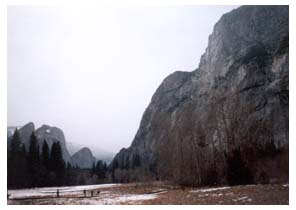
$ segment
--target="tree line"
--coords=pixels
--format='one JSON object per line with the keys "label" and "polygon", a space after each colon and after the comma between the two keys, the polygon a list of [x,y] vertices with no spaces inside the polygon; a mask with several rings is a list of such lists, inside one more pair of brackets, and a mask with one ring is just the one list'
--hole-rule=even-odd
{"label": "tree line", "polygon": [[[266,115],[264,107],[258,111],[257,105],[250,102],[242,102],[239,94],[235,94],[228,97],[215,97],[211,98],[202,124],[198,120],[198,116],[194,116],[190,106],[184,108],[183,114],[180,118],[183,123],[176,126],[174,133],[164,132],[163,144],[157,144],[157,179],[166,180],[171,180],[180,185],[197,186],[234,185],[258,183],[269,183],[275,180],[279,182],[287,180],[288,170],[288,148],[281,145],[274,140],[272,119]],[[262,113],[258,114],[260,110]]]}
{"label": "tree line", "polygon": [[[153,152],[154,159],[147,163],[141,161],[145,156],[138,156],[136,152],[131,158],[129,154],[113,160],[111,169],[111,175],[113,182],[133,182],[155,180],[171,181],[176,184],[187,186],[203,186],[234,185],[259,183],[285,182],[288,180],[289,168],[289,148],[274,139],[274,130],[272,116],[266,114],[268,107],[263,106],[258,108],[258,104],[251,101],[245,102],[240,94],[236,93],[232,95],[225,95],[218,93],[210,97],[207,108],[196,112],[196,107],[189,103],[182,106],[181,114],[176,117],[176,122],[172,127],[171,117],[166,113],[158,113],[158,118],[157,122],[153,122],[154,133],[160,136],[155,144]],[[204,112],[203,119],[198,113]]]}
{"label": "tree line", "polygon": [[73,166],[68,162],[66,163],[63,158],[60,142],[54,142],[50,148],[46,140],[40,146],[34,131],[31,135],[29,145],[27,150],[24,144],[21,142],[18,130],[16,129],[11,140],[10,145],[8,148],[8,166],[7,170],[8,174],[8,188],[28,188],[35,187],[75,185],[92,184],[106,182],[108,169],[107,164],[100,160],[97,163],[92,169],[82,169],[77,166]]}

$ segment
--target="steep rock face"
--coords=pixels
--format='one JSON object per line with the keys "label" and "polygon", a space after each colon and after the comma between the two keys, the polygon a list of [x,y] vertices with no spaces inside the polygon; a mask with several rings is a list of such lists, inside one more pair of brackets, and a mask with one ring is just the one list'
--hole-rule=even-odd
{"label": "steep rock face", "polygon": [[36,130],[36,136],[40,143],[41,146],[42,144],[45,139],[48,145],[50,149],[51,148],[53,143],[56,142],[60,142],[61,147],[64,161],[68,162],[72,162],[71,161],[70,155],[66,146],[66,142],[65,137],[63,132],[60,128],[48,126],[49,125],[42,125],[41,127]]}
{"label": "steep rock face", "polygon": [[[211,165],[222,165],[218,170],[218,174],[225,175],[225,167],[222,162],[226,162],[227,156],[234,148],[247,148],[245,154],[247,162],[250,165],[263,159],[274,159],[274,157],[261,157],[254,155],[252,160],[250,153],[259,154],[258,149],[262,147],[264,152],[270,143],[278,150],[288,148],[289,109],[288,105],[289,95],[288,85],[289,81],[289,18],[289,11],[288,6],[243,6],[222,16],[214,28],[213,32],[210,36],[208,46],[205,53],[201,58],[198,69],[192,72],[176,72],[168,76],[158,88],[144,114],[136,135],[129,149],[122,149],[115,157],[113,161],[113,169],[126,170],[131,168],[134,156],[140,154],[141,166],[157,177],[171,178],[180,172],[185,178],[189,173],[198,178],[198,184],[206,177]],[[257,170],[263,176],[279,167],[275,159],[271,167],[262,172],[255,167],[250,170]],[[174,171],[178,164],[180,171]],[[187,167],[183,166],[185,161]]]}
{"label": "steep rock face", "polygon": [[[44,141],[45,139],[50,149],[54,142],[60,142],[61,147],[63,156],[63,158],[66,162],[70,162],[71,161],[69,153],[67,149],[64,134],[62,130],[56,127],[51,127],[47,125],[42,126],[36,130],[34,124],[31,122],[18,129],[20,138],[20,141],[25,145],[27,152],[29,148],[30,138],[32,133],[35,132],[40,148],[40,152]],[[10,141],[12,137],[12,135],[8,137],[8,147]]]}
{"label": "steep rock face", "polygon": [[33,123],[31,122],[29,123],[28,123],[19,129],[19,134],[21,142],[22,142],[25,144],[27,151],[29,147],[30,137],[32,133],[33,132],[35,131],[35,127]]}
{"label": "steep rock face", "polygon": [[7,131],[8,133],[8,147],[10,144],[10,140],[11,140],[14,133],[15,129],[18,129],[20,138],[20,140],[25,146],[28,151],[30,139],[31,134],[35,131],[35,127],[33,123],[31,122],[30,122],[25,125],[21,127],[8,127]]}
{"label": "steep rock face", "polygon": [[96,159],[93,155],[90,149],[86,147],[85,147],[74,153],[71,157],[71,161],[74,166],[79,166],[81,168],[92,168],[93,163],[97,162],[96,161]]}
{"label": "steep rock face", "polygon": [[8,126],[7,129],[7,138],[11,138],[9,137],[13,136],[14,133],[16,129],[19,129],[19,127],[15,126]]}

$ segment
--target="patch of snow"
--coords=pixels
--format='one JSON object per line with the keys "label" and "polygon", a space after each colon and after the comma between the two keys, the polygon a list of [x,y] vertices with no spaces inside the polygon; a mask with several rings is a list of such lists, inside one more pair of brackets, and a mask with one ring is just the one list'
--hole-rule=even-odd
{"label": "patch of snow", "polygon": [[[84,185],[80,186],[58,187],[49,187],[28,189],[12,190],[8,190],[11,199],[29,198],[36,197],[46,197],[46,199],[40,200],[40,204],[48,204],[49,202],[53,202],[56,204],[93,204],[98,205],[111,204],[111,205],[124,203],[135,204],[139,204],[145,200],[151,200],[157,198],[159,194],[167,192],[165,191],[158,192],[151,194],[123,194],[115,191],[105,190],[100,193],[100,196],[94,197],[82,197],[78,199],[76,198],[63,198],[63,195],[83,195],[83,190],[95,190],[103,188],[111,188],[115,186],[122,185],[120,184],[102,184],[100,185]],[[58,188],[61,198],[54,198],[56,194]],[[89,195],[89,192],[86,193]]]}
{"label": "patch of snow", "polygon": [[194,193],[199,192],[210,192],[219,190],[223,190],[230,189],[230,187],[221,187],[217,188],[207,188],[203,189],[191,190],[190,192]]}
{"label": "patch of snow", "polygon": [[224,194],[222,193],[218,193],[220,194],[215,193],[207,194],[209,193],[205,194],[201,194],[197,196],[200,197],[204,197],[209,196],[216,197],[221,196]]}
{"label": "patch of snow", "polygon": [[238,201],[242,201],[248,199],[247,201],[250,201],[248,200],[252,201],[253,200],[247,197],[249,196],[244,196],[246,197],[236,198],[238,199],[233,199],[233,201],[237,202]]}
{"label": "patch of snow", "polygon": [[248,196],[243,197],[239,198],[238,197],[237,201],[243,200],[248,198]]}
{"label": "patch of snow", "polygon": [[289,184],[284,184],[281,186],[285,187],[289,187]]}
{"label": "patch of snow", "polygon": [[81,204],[85,204],[102,205],[117,205],[123,203],[139,203],[140,201],[156,199],[155,198],[158,196],[154,194],[130,194],[113,196],[109,194],[108,197],[102,197],[98,199],[94,199],[90,200],[90,199],[82,201]]}
{"label": "patch of snow", "polygon": [[219,194],[215,193],[210,194],[206,193],[208,194],[201,194],[197,196],[200,197],[205,197],[209,196],[216,197],[221,196],[224,194],[220,193]]}
{"label": "patch of snow", "polygon": [[130,201],[145,200],[149,200],[154,199],[158,196],[154,194],[144,194],[142,195],[126,195],[122,197],[120,197],[120,200],[123,201]]}
{"label": "patch of snow", "polygon": [[50,129],[48,129],[47,128],[46,133],[50,133]]}
{"label": "patch of snow", "polygon": [[73,195],[82,194],[81,191],[86,190],[94,190],[102,188],[108,188],[121,185],[122,184],[101,184],[99,185],[82,185],[78,186],[58,187],[48,187],[38,188],[24,189],[12,190],[8,190],[8,194],[10,194],[10,198],[14,199],[17,198],[25,198],[37,196],[46,196],[53,195],[57,193],[57,190],[59,190],[60,195],[64,195],[62,194],[65,193],[68,195]]}

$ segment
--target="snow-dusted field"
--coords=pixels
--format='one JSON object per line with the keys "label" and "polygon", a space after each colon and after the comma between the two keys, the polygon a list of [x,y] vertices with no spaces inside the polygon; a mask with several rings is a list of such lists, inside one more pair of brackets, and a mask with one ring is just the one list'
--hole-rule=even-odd
{"label": "snow-dusted field", "polygon": [[77,186],[57,187],[52,187],[36,188],[26,189],[12,190],[8,190],[8,194],[10,194],[10,199],[20,199],[36,197],[44,197],[49,196],[51,197],[56,196],[57,192],[58,189],[59,191],[60,196],[67,195],[83,195],[83,190],[88,190],[86,191],[94,190],[98,190],[102,188],[108,188],[116,186],[118,186],[121,184],[102,184],[100,185],[87,185]]}
{"label": "snow-dusted field", "polygon": [[[23,200],[25,202],[31,200],[31,202],[38,201],[38,204],[95,204],[93,205],[118,204],[126,203],[131,204],[140,204],[140,201],[154,199],[162,192],[151,194],[139,194],[123,193],[116,190],[116,187],[122,186],[122,184],[102,184],[98,185],[85,185],[79,186],[57,187],[49,187],[28,189],[8,190],[9,197],[8,204],[21,204]],[[91,197],[91,191],[95,192],[93,197]],[[57,198],[57,190],[59,190],[59,198]],[[97,191],[101,191],[99,195],[95,195]],[[84,190],[86,190],[86,196],[84,196]]]}
{"label": "snow-dusted field", "polygon": [[[137,204],[289,204],[289,184],[248,185],[240,186],[232,186],[201,188],[182,188],[159,182],[153,183],[114,184],[91,185],[64,187],[52,187],[29,189],[9,190],[10,198],[7,204],[84,204],[98,205]],[[58,199],[56,196],[57,189],[59,189],[60,196]],[[93,191],[95,196],[91,197],[91,191]],[[99,195],[95,195],[97,191],[101,191]],[[84,196],[84,190],[86,190],[86,196]]]}

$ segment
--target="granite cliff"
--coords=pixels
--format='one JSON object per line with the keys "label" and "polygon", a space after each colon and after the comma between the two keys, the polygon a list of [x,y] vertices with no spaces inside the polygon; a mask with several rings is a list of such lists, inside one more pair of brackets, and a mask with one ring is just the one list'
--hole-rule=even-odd
{"label": "granite cliff", "polygon": [[[114,157],[112,164],[112,174],[114,181],[124,182],[142,179],[156,179],[173,180],[183,184],[210,185],[228,183],[233,184],[255,182],[270,182],[284,180],[288,180],[289,114],[289,6],[242,6],[222,16],[215,26],[212,33],[209,37],[208,46],[201,58],[198,68],[191,72],[176,72],[168,76],[157,89],[143,115],[140,126],[130,147],[122,150]],[[142,174],[135,177],[135,173]]]}
{"label": "granite cliff", "polygon": [[[63,132],[60,128],[48,126],[49,125],[42,125],[40,128],[36,129],[34,123],[30,122],[23,126],[18,129],[19,133],[20,141],[24,144],[27,151],[28,151],[30,142],[30,137],[34,131],[37,138],[40,148],[40,152],[44,140],[46,141],[49,147],[50,148],[51,148],[53,143],[56,142],[60,142],[61,147],[64,161],[71,163],[71,158],[66,146],[66,142],[65,137]],[[8,138],[8,147],[9,145],[13,135],[9,135]]]}
{"label": "granite cliff", "polygon": [[96,164],[96,159],[93,155],[90,149],[86,147],[85,147],[74,153],[71,157],[71,161],[74,167],[75,166],[79,166],[81,168],[88,169],[92,168],[93,164]]}

